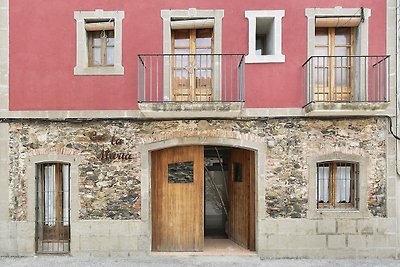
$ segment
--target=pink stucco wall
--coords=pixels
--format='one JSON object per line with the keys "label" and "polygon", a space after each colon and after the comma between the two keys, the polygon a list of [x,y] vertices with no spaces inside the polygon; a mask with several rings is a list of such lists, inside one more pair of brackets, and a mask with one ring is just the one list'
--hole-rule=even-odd
{"label": "pink stucco wall", "polygon": [[[208,0],[154,0],[150,1],[102,0],[80,0],[60,1],[38,0],[32,1],[10,1],[10,110],[114,110],[137,109],[137,53],[162,53],[162,20],[160,14],[160,9],[224,9],[223,28],[223,53],[248,53],[248,22],[244,15],[245,10],[265,10],[284,9],[286,13],[283,19],[282,33],[283,37],[283,53],[286,57],[286,63],[246,64],[246,107],[301,107],[304,102],[304,92],[301,66],[307,58],[307,21],[305,15],[305,8],[320,7],[364,7],[373,9],[369,22],[369,54],[386,54],[386,1],[382,0],[301,0],[269,1],[261,0],[243,1],[222,0],[218,1]],[[76,28],[73,11],[93,9],[114,10],[125,10],[125,18],[123,24],[123,65],[125,69],[125,76],[74,76],[73,72],[76,58]]]}

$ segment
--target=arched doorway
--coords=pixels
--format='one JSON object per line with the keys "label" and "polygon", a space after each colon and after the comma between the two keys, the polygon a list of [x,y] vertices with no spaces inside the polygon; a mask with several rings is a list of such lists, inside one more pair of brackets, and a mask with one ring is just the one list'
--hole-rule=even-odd
{"label": "arched doorway", "polygon": [[203,251],[205,236],[211,236],[226,237],[243,247],[250,250],[255,250],[255,155],[254,151],[238,148],[218,146],[189,145],[167,148],[155,151],[151,153],[152,167],[151,201],[152,205],[152,251]]}

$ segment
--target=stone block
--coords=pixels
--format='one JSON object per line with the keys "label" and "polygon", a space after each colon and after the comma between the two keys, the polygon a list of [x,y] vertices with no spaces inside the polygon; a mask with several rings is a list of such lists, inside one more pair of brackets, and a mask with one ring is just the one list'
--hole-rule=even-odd
{"label": "stone block", "polygon": [[289,239],[286,246],[291,249],[312,249],[325,248],[326,246],[326,239],[325,235],[295,235],[291,234],[293,235],[289,235]]}
{"label": "stone block", "polygon": [[338,233],[356,233],[357,228],[356,225],[356,220],[346,219],[342,219],[344,220],[337,220],[337,229]]}
{"label": "stone block", "polygon": [[336,233],[336,221],[331,219],[324,219],[322,220],[318,220],[317,225],[317,232],[321,234],[327,234]]}
{"label": "stone block", "polygon": [[17,231],[17,223],[19,222],[12,221],[10,223],[9,221],[9,226],[8,230],[9,229],[8,236],[11,240],[11,238],[16,238],[17,234],[18,234]]}
{"label": "stone block", "polygon": [[296,233],[297,220],[295,219],[278,219],[278,233],[281,234]]}
{"label": "stone block", "polygon": [[367,236],[367,247],[372,248],[377,248],[388,247],[387,237],[386,235],[382,235],[374,234],[376,235],[371,235]]}
{"label": "stone block", "polygon": [[387,201],[387,217],[392,218],[396,217],[397,211],[396,202],[398,201],[394,198],[388,198]]}
{"label": "stone block", "polygon": [[149,223],[145,223],[142,221],[131,221],[129,225],[129,233],[131,236],[135,236],[144,235],[142,234],[150,235],[150,231],[151,225],[147,224]]}
{"label": "stone block", "polygon": [[83,252],[88,252],[93,251],[97,249],[96,244],[94,244],[94,240],[95,241],[93,237],[85,236],[81,236],[80,239],[80,250]]}
{"label": "stone block", "polygon": [[124,221],[113,221],[109,223],[109,230],[110,236],[123,235],[129,235],[130,231],[129,226],[130,221],[126,221],[126,220]]}
{"label": "stone block", "polygon": [[120,247],[119,245],[120,241],[118,240],[122,237],[119,235],[111,235],[107,240],[106,242],[110,244],[107,245],[109,246],[109,250],[112,251],[120,251]]}
{"label": "stone block", "polygon": [[347,236],[348,242],[348,247],[351,248],[366,248],[367,246],[367,236],[365,235],[349,235]]}
{"label": "stone block", "polygon": [[357,257],[360,258],[383,258],[381,259],[388,258],[395,258],[397,255],[397,250],[394,248],[375,248],[371,249],[361,249],[357,251]]}
{"label": "stone block", "polygon": [[300,234],[305,234],[312,235],[316,233],[317,232],[317,228],[316,224],[317,224],[316,220],[301,219],[297,221],[296,230],[297,233]]}
{"label": "stone block", "polygon": [[119,239],[119,251],[134,251],[138,250],[138,247],[141,247],[142,247],[142,243],[138,246],[139,241],[139,238],[132,237],[120,236]]}
{"label": "stone block", "polygon": [[110,236],[94,236],[92,239],[94,243],[93,246],[95,251],[109,252],[111,249],[111,244],[109,241]]}
{"label": "stone block", "polygon": [[17,238],[24,238],[32,240],[34,240],[35,236],[35,223],[33,222],[17,222],[16,225]]}
{"label": "stone block", "polygon": [[131,252],[123,251],[111,251],[110,254],[111,257],[127,257],[132,256],[132,253]]}
{"label": "stone block", "polygon": [[151,248],[151,240],[149,236],[145,236],[143,235],[138,237],[138,241],[137,243],[138,247],[137,251],[139,252],[143,252],[147,253],[150,252]]}
{"label": "stone block", "polygon": [[265,241],[266,242],[265,246],[269,248],[284,249],[286,249],[290,240],[290,236],[288,235],[270,234],[272,235],[267,235]]}
{"label": "stone block", "polygon": [[357,220],[357,232],[361,234],[368,235],[374,234],[373,233],[373,228],[374,224],[372,220],[366,219],[359,219],[361,220]]}
{"label": "stone block", "polygon": [[346,236],[344,235],[328,235],[328,248],[338,249],[345,248],[346,246]]}
{"label": "stone block", "polygon": [[8,239],[9,226],[9,222],[8,221],[4,221],[0,220],[0,239],[6,238]]}
{"label": "stone block", "polygon": [[[8,141],[6,144],[6,142],[2,142],[1,141],[0,146],[2,149],[0,152],[0,155],[1,159],[5,159],[7,158],[9,154],[8,155],[8,150],[3,148],[5,147],[4,146],[8,145]],[[6,163],[6,162],[1,162],[4,168],[5,167]],[[3,180],[1,181],[3,182],[7,182],[8,184],[8,180],[6,179],[5,179]]]}
{"label": "stone block", "polygon": [[387,181],[388,184],[387,189],[387,196],[390,198],[395,198],[396,196],[396,187],[397,189],[396,183],[396,179],[390,178],[388,178]]}
{"label": "stone block", "polygon": [[110,234],[110,222],[108,221],[98,220],[94,220],[90,225],[90,235],[95,236],[109,236]]}
{"label": "stone block", "polygon": [[17,241],[18,251],[18,255],[21,256],[31,256],[35,255],[35,239],[33,238],[18,238]]}
{"label": "stone block", "polygon": [[[97,257],[107,257],[111,256],[111,252],[107,251],[103,251],[95,250],[97,251],[92,251],[88,252],[88,256]],[[87,254],[86,255],[87,257]]]}
{"label": "stone block", "polygon": [[396,247],[397,245],[397,238],[396,234],[389,234],[391,235],[386,235],[387,241],[388,248],[389,247]]}
{"label": "stone block", "polygon": [[84,236],[88,236],[91,232],[91,225],[92,223],[88,221],[80,221],[76,222],[72,222],[71,225],[71,235]]}
{"label": "stone block", "polygon": [[281,220],[273,219],[265,219],[267,220],[263,220],[259,225],[259,235],[270,234],[274,234],[278,233],[278,225],[280,221]]}
{"label": "stone block", "polygon": [[0,9],[0,29],[6,29],[8,27],[9,23],[9,21],[8,10],[4,9]]}
{"label": "stone block", "polygon": [[394,218],[379,218],[375,220],[375,232],[378,234],[385,234],[396,233],[396,219]]}
{"label": "stone block", "polygon": [[8,256],[11,251],[10,244],[10,240],[7,238],[8,239],[2,238],[0,238],[0,256]]}

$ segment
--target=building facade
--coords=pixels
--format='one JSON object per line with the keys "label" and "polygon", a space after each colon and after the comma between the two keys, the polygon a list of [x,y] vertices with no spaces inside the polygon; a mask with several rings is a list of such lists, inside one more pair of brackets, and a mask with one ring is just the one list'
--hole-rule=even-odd
{"label": "building facade", "polygon": [[263,258],[300,257],[324,258],[335,257],[397,257],[399,252],[399,184],[396,133],[397,117],[397,7],[396,1],[307,1],[263,2],[163,1],[128,3],[124,1],[93,1],[60,3],[4,0],[0,5],[0,255],[19,256],[46,254],[133,256],[165,251],[180,252],[201,252],[217,238],[225,238]]}

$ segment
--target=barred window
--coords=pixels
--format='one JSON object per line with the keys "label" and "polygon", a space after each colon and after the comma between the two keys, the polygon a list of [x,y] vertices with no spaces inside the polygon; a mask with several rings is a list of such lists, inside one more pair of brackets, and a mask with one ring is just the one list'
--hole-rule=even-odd
{"label": "barred window", "polygon": [[317,164],[317,208],[357,208],[357,192],[356,187],[358,171],[358,164],[346,162],[323,162]]}

